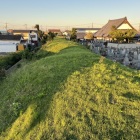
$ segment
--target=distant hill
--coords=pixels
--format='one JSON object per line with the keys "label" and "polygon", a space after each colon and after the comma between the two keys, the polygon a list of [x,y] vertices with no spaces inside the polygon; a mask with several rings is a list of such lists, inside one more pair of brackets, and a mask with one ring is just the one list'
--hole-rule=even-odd
{"label": "distant hill", "polygon": [[140,72],[138,71],[132,70],[117,63],[113,62],[91,52],[84,47],[74,42],[68,41],[62,38],[55,38],[55,40],[43,46],[41,50],[36,54],[36,58],[27,63],[25,61],[17,70],[12,73],[4,80],[0,82],[0,140],[78,140],[135,140],[140,139],[140,86]]}

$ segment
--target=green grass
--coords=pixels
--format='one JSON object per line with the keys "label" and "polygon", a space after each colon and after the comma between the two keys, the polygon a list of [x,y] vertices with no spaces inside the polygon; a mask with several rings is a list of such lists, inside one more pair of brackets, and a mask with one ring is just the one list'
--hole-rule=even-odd
{"label": "green grass", "polygon": [[7,57],[8,56],[0,56],[0,68],[4,66],[4,62]]}
{"label": "green grass", "polygon": [[21,60],[22,56],[22,52],[18,52],[20,53],[11,53],[7,55],[3,56],[0,56],[0,69],[3,68],[7,70],[8,69],[11,67],[20,60]]}
{"label": "green grass", "polygon": [[139,89],[140,81],[140,72],[138,71],[132,70],[117,63],[111,62],[111,61],[92,53],[84,47],[73,42],[67,41],[62,38],[56,38],[55,40],[42,47],[36,56],[40,56],[38,60],[34,60],[29,63],[23,65],[5,79],[0,84],[0,133],[1,131],[0,140],[57,140],[97,140],[134,140],[140,139],[140,87]]}

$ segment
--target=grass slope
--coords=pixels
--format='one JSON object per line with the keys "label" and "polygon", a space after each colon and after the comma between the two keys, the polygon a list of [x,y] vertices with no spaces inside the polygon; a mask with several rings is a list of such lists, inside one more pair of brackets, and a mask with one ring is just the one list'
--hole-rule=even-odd
{"label": "grass slope", "polygon": [[[54,140],[64,140],[72,139],[74,140],[78,139],[85,140],[91,139],[95,140],[108,139],[116,140],[123,139],[125,140],[140,139],[140,108],[139,110],[140,102],[140,72],[135,71],[112,62],[92,53],[88,50],[74,42],[67,41],[61,38],[57,38],[52,42],[50,42],[47,46],[43,46],[42,50],[38,52],[37,56],[45,56],[39,60],[35,60],[30,63],[25,64],[0,83],[0,133],[1,131],[0,140],[47,140],[45,139]],[[49,57],[45,57],[48,53],[49,50]]]}

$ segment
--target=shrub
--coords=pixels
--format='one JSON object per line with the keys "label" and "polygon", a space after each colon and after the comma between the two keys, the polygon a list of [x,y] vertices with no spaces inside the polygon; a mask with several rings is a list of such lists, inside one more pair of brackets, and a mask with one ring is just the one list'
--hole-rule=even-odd
{"label": "shrub", "polygon": [[26,59],[31,60],[33,57],[33,53],[34,52],[30,51],[31,50],[27,48],[27,49],[24,50],[22,56],[23,59]]}
{"label": "shrub", "polygon": [[20,53],[14,53],[10,54],[7,56],[3,57],[0,63],[0,67],[3,68],[7,70],[8,69],[20,60],[21,60],[22,56],[22,52],[18,52]]}

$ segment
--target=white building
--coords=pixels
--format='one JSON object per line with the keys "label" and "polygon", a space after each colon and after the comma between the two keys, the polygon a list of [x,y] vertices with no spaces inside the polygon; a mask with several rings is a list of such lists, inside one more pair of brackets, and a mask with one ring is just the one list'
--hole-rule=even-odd
{"label": "white building", "polygon": [[22,39],[23,39],[21,35],[0,35],[0,52],[16,52],[17,48],[16,49],[17,45],[18,44],[19,44]]}

